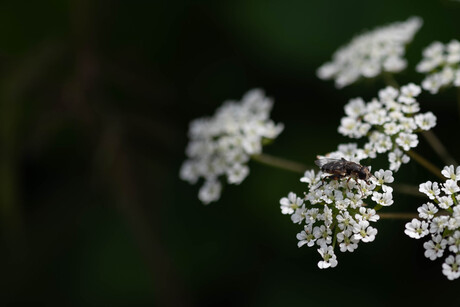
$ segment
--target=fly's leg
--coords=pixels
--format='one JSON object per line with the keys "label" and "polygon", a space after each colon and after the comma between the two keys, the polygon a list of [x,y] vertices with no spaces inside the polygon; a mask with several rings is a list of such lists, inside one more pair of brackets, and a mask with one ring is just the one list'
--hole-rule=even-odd
{"label": "fly's leg", "polygon": [[338,180],[344,177],[343,175],[339,174],[333,174],[331,175],[325,178],[327,178],[333,180]]}

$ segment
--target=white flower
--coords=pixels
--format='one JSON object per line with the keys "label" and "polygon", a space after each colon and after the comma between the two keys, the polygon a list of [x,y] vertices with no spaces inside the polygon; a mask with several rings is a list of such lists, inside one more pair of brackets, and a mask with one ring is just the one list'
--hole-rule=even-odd
{"label": "white flower", "polygon": [[306,205],[302,205],[302,207],[296,209],[294,214],[291,215],[291,219],[293,223],[299,224],[305,219],[307,210],[305,206]]}
{"label": "white flower", "polygon": [[430,232],[433,233],[442,233],[449,223],[449,217],[445,215],[441,215],[441,216],[434,217],[429,225],[430,227]]}
{"label": "white flower", "polygon": [[449,237],[449,241],[448,244],[450,245],[448,250],[454,253],[458,253],[460,250],[460,231],[456,230],[453,235]]}
{"label": "white flower", "polygon": [[348,211],[346,211],[341,214],[339,214],[336,216],[338,224],[338,227],[342,230],[344,230],[352,228],[355,222],[353,219],[350,215]]}
{"label": "white flower", "polygon": [[369,221],[376,222],[380,217],[381,216],[377,215],[375,210],[370,208],[360,207],[359,209],[359,213],[355,214],[355,219],[358,221],[364,220]]}
{"label": "white flower", "polygon": [[315,223],[318,219],[319,214],[320,216],[319,209],[317,208],[310,208],[312,209],[308,209],[305,214],[305,219],[307,224],[311,224]]}
{"label": "white flower", "polygon": [[456,279],[460,277],[460,273],[459,269],[460,263],[460,255],[455,256],[449,255],[446,259],[442,266],[442,271],[445,276],[450,280],[452,280]]}
{"label": "white flower", "polygon": [[347,229],[337,234],[337,242],[339,242],[340,251],[343,252],[353,252],[358,246],[358,244],[359,240],[355,239],[351,230]]}
{"label": "white flower", "polygon": [[425,194],[431,199],[435,199],[437,195],[439,195],[441,191],[440,191],[438,183],[436,182],[426,181],[428,182],[423,183],[419,185],[419,191]]}
{"label": "white flower", "polygon": [[199,192],[199,198],[203,203],[207,204],[220,198],[221,189],[220,176],[226,176],[228,184],[239,184],[249,175],[249,168],[246,164],[252,154],[260,154],[262,150],[262,144],[264,140],[271,140],[277,137],[283,129],[283,124],[276,124],[268,118],[274,102],[265,96],[263,91],[255,89],[245,94],[240,102],[228,101],[218,108],[213,117],[206,117],[193,120],[190,124],[188,133],[190,140],[186,149],[187,160],[183,164],[180,170],[180,178],[192,184],[198,183],[199,178],[203,178],[205,182]]}
{"label": "white flower", "polygon": [[310,225],[305,225],[304,228],[305,229],[296,235],[297,239],[299,240],[298,245],[299,248],[306,244],[307,244],[308,247],[312,247],[315,243],[316,239],[312,232],[312,226]]}
{"label": "white flower", "polygon": [[[332,249],[333,241],[337,242],[341,251],[354,251],[358,246],[359,241],[370,242],[374,240],[378,230],[369,224],[379,220],[379,216],[376,211],[368,206],[376,189],[381,189],[383,193],[378,202],[383,205],[389,205],[393,202],[392,195],[393,189],[386,184],[393,182],[392,172],[382,169],[377,172],[378,179],[373,178],[368,180],[349,177],[334,179],[327,174],[322,172],[306,171],[301,179],[306,185],[306,191],[302,206],[296,209],[295,213],[291,215],[293,222],[302,224],[304,222],[307,227],[297,235],[299,247],[305,245],[311,246],[315,245],[324,251]],[[324,156],[317,156],[318,159],[344,159],[359,164],[361,159],[368,158],[367,154],[355,143],[340,144],[337,151],[328,154]],[[283,198],[282,209],[292,212],[291,207],[298,196],[290,193],[287,198]],[[329,262],[329,256],[336,260],[330,253],[327,259],[320,262],[322,266],[327,266]]]}
{"label": "white flower", "polygon": [[282,214],[290,214],[294,213],[296,209],[300,207],[303,203],[303,200],[296,195],[295,193],[291,192],[290,191],[287,198],[283,197],[280,201],[281,206]]}
{"label": "white flower", "polygon": [[[423,221],[413,219],[411,223],[406,224],[406,234],[417,239],[431,232],[432,240],[424,242],[425,256],[433,260],[437,258],[442,257],[447,247],[450,252],[455,253],[446,258],[446,262],[442,266],[444,274],[451,280],[458,278],[460,275],[458,267],[459,263],[460,243],[460,188],[457,184],[459,169],[451,165],[444,167],[442,174],[446,179],[445,183],[437,184],[439,183],[429,181],[420,185],[420,191],[435,201],[424,204],[418,208],[419,216]],[[439,186],[443,187],[440,190]]]}
{"label": "white flower", "polygon": [[424,204],[417,209],[417,210],[419,213],[419,217],[423,219],[432,219],[434,216],[438,211],[437,207],[432,203],[428,202],[429,203]]}
{"label": "white flower", "polygon": [[424,114],[419,114],[415,116],[415,121],[417,125],[418,126],[423,130],[429,130],[434,127],[436,126],[436,121],[437,119],[435,115],[431,112],[428,112]]}
{"label": "white flower", "polygon": [[382,206],[389,206],[393,204],[392,195],[391,193],[385,193],[373,192],[372,199],[374,201],[378,204]]}
{"label": "white flower", "polygon": [[228,183],[233,184],[239,184],[246,178],[249,173],[249,167],[245,165],[240,164],[236,164],[231,167],[232,168],[227,169],[227,179]]}
{"label": "white flower", "polygon": [[426,250],[424,254],[425,256],[431,260],[434,260],[443,256],[443,253],[445,248],[447,244],[447,240],[443,239],[441,235],[437,235],[432,237],[432,240],[425,242],[423,245]]}
{"label": "white flower", "polygon": [[341,123],[338,129],[339,133],[352,138],[369,138],[362,150],[362,155],[358,159],[374,158],[379,154],[388,152],[389,169],[394,172],[398,171],[402,163],[407,163],[411,159],[403,153],[417,146],[419,142],[418,137],[416,133],[422,130],[429,130],[436,125],[436,118],[433,113],[429,112],[425,113],[419,113],[420,109],[419,103],[414,99],[419,95],[421,91],[420,87],[412,83],[402,87],[400,91],[392,87],[388,87],[379,91],[379,99],[375,98],[365,104],[362,99],[356,98],[349,101],[345,108],[346,116],[341,119]]}
{"label": "white flower", "polygon": [[412,238],[418,239],[425,236],[429,233],[428,229],[428,224],[424,221],[420,221],[416,219],[412,219],[412,221],[408,223],[406,223],[405,228],[405,234]]}
{"label": "white flower", "polygon": [[393,171],[398,171],[402,163],[407,164],[410,160],[409,156],[405,155],[398,147],[394,151],[389,153],[388,158],[388,159],[390,163],[389,169]]}
{"label": "white flower", "polygon": [[335,79],[335,84],[338,89],[353,83],[361,77],[370,78],[375,77],[384,71],[391,72],[398,72],[404,69],[407,65],[406,61],[403,57],[405,52],[405,45],[410,42],[415,34],[422,25],[422,20],[417,17],[413,17],[404,22],[397,22],[360,35],[354,38],[349,44],[338,49],[335,53],[331,62],[326,63],[319,68],[317,72],[318,77],[322,79]]}
{"label": "white flower", "polygon": [[317,180],[315,174],[313,170],[307,170],[306,172],[305,170],[304,176],[299,180],[302,182],[304,182],[313,185],[317,183]]}
{"label": "white flower", "polygon": [[395,180],[394,179],[392,175],[393,174],[391,170],[386,170],[380,169],[380,170],[374,173],[374,178],[373,179],[377,185],[382,185],[385,183],[391,183]]}
{"label": "white flower", "polygon": [[332,246],[322,246],[316,251],[318,251],[321,256],[322,256],[323,260],[318,262],[318,266],[320,269],[324,269],[337,266],[338,261],[336,260],[336,256],[334,253]]}
{"label": "white flower", "polygon": [[346,115],[352,118],[357,118],[365,114],[366,112],[365,104],[364,100],[360,97],[354,99],[350,99],[349,103],[344,108]]}
{"label": "white flower", "polygon": [[332,241],[332,237],[330,236],[332,233],[331,229],[330,228],[323,225],[319,226],[317,226],[313,229],[313,233],[315,237],[317,240],[317,245],[320,246],[330,244]]}
{"label": "white flower", "polygon": [[436,199],[438,202],[438,206],[442,209],[447,209],[453,205],[453,201],[451,197],[447,196],[443,196],[441,197],[437,197]]}
{"label": "white flower", "polygon": [[456,40],[453,40],[445,45],[439,42],[434,42],[424,49],[422,61],[417,66],[417,71],[426,74],[425,78],[422,82],[422,87],[435,95],[441,88],[452,86],[459,87],[460,83],[458,65],[460,61],[460,42]]}
{"label": "white flower", "polygon": [[458,186],[456,181],[452,180],[448,179],[450,180],[447,180],[442,189],[446,194],[453,194],[459,191],[460,191],[460,187]]}
{"label": "white flower", "polygon": [[421,92],[421,88],[413,83],[409,83],[408,85],[404,86],[402,86],[400,90],[401,94],[398,99],[398,101],[406,104],[410,104],[415,102],[417,101],[413,98],[418,96]]}
{"label": "white flower", "polygon": [[453,165],[449,165],[451,166],[445,166],[441,173],[442,173],[442,175],[449,179],[456,181],[459,181],[460,179],[460,166],[457,166],[457,168],[455,170]]}
{"label": "white flower", "polygon": [[356,240],[360,240],[364,242],[370,242],[374,240],[377,233],[377,229],[373,228],[374,227],[369,226],[369,222],[365,220],[362,220],[355,224],[354,224],[353,228],[354,236],[353,236]]}
{"label": "white flower", "polygon": [[400,146],[406,151],[410,150],[410,148],[415,147],[418,145],[418,139],[417,135],[408,133],[401,132],[399,135],[396,139],[396,143]]}
{"label": "white flower", "polygon": [[208,204],[219,199],[222,187],[220,182],[215,180],[207,180],[204,184],[200,189],[199,192],[198,197],[204,204]]}

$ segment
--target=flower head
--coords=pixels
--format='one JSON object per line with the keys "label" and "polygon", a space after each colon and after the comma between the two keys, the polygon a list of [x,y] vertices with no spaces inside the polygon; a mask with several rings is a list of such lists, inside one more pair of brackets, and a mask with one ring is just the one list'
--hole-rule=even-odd
{"label": "flower head", "polygon": [[196,183],[200,178],[204,178],[204,183],[199,192],[198,197],[205,204],[216,201],[220,198],[222,187],[219,177],[226,176],[228,184],[239,184],[249,175],[249,168],[246,164],[252,155],[261,153],[263,140],[274,140],[283,130],[283,125],[274,123],[269,117],[270,112],[274,102],[265,96],[263,90],[255,89],[245,94],[241,101],[227,101],[217,110],[213,117],[197,118],[190,123],[189,134],[190,140],[186,149],[187,159],[183,164],[180,171],[180,178],[192,184]]}
{"label": "flower head", "polygon": [[[339,243],[340,252],[353,252],[360,242],[368,243],[374,240],[378,230],[370,225],[380,219],[374,208],[368,206],[374,201],[377,209],[383,206],[389,206],[393,203],[392,196],[392,188],[387,185],[394,180],[391,171],[382,169],[373,173],[372,177],[367,180],[349,177],[338,179],[327,179],[328,174],[321,171],[308,170],[300,181],[306,183],[306,190],[302,203],[293,192],[280,200],[282,214],[291,214],[291,218],[294,223],[304,223],[304,230],[297,234],[298,246],[319,246],[318,251],[323,259],[317,264],[321,268],[335,267],[338,259],[334,253],[335,242]],[[339,159],[343,158],[358,164],[361,158],[366,156],[363,149],[358,148],[356,144],[340,144],[338,150],[325,156],[330,159]],[[301,218],[297,217],[297,212],[301,212]],[[298,208],[294,213],[293,207]]]}
{"label": "flower head", "polygon": [[349,44],[340,48],[334,53],[332,61],[324,64],[318,69],[317,74],[320,79],[335,79],[335,84],[337,88],[342,88],[353,83],[361,77],[368,78],[375,77],[383,72],[399,72],[407,66],[407,62],[404,58],[405,52],[405,45],[412,41],[415,34],[422,25],[422,20],[418,17],[412,17],[403,22],[397,22],[378,28],[355,37]]}
{"label": "flower head", "polygon": [[416,68],[418,72],[426,74],[425,78],[422,82],[422,87],[426,90],[435,95],[441,88],[450,87],[448,86],[460,87],[460,42],[457,40],[451,40],[449,43],[445,44],[435,41],[423,50],[423,58]]}
{"label": "flower head", "polygon": [[418,145],[419,141],[416,133],[425,130],[429,130],[436,125],[436,116],[431,112],[423,113],[419,113],[420,108],[416,98],[421,92],[420,87],[410,82],[399,90],[392,87],[388,87],[379,91],[378,97],[366,103],[361,98],[351,99],[345,107],[346,116],[341,119],[341,124],[338,129],[339,133],[352,138],[367,138],[368,142],[364,146],[364,151],[361,159],[368,158],[374,158],[377,154],[388,153],[389,169],[393,171],[398,171],[402,163],[408,163],[410,158],[403,153]]}
{"label": "flower head", "polygon": [[460,266],[460,233],[460,203],[459,205],[460,188],[458,185],[456,170],[453,166],[446,166],[441,173],[446,177],[455,179],[448,179],[443,183],[432,182],[430,181],[420,184],[419,190],[430,198],[431,201],[422,205],[418,209],[420,219],[414,219],[409,223],[407,223],[405,233],[412,238],[418,239],[429,235],[431,239],[424,243],[425,255],[429,259],[434,260],[443,256],[445,252],[450,251],[453,255],[448,256],[442,266],[442,272],[451,280],[456,279],[460,277],[459,264]]}

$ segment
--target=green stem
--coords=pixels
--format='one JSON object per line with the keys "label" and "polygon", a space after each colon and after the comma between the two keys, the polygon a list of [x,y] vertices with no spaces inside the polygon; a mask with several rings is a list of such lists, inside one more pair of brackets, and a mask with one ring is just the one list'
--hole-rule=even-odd
{"label": "green stem", "polygon": [[418,214],[414,213],[395,213],[390,212],[386,213],[378,213],[381,219],[396,219],[409,220],[414,218],[418,218]]}
{"label": "green stem", "polygon": [[409,195],[419,197],[425,197],[425,195],[424,194],[419,192],[419,188],[413,185],[401,183],[397,184],[391,186],[393,187],[395,193],[397,193]]}
{"label": "green stem", "polygon": [[400,87],[398,83],[395,79],[392,73],[388,72],[383,72],[382,74],[384,81],[386,85],[391,86],[397,89]]}
{"label": "green stem", "polygon": [[443,180],[445,179],[441,174],[441,170],[433,164],[420,155],[414,151],[413,150],[409,150],[408,152],[407,150],[407,154],[421,165],[431,172],[431,173],[435,175],[439,178]]}
{"label": "green stem", "polygon": [[452,165],[457,166],[458,164],[454,158],[449,153],[446,148],[440,140],[432,130],[430,130],[422,132],[422,134],[433,149],[446,164],[447,165]]}
{"label": "green stem", "polygon": [[459,115],[460,117],[460,87],[458,87],[457,90],[457,100]]}
{"label": "green stem", "polygon": [[301,163],[296,162],[277,157],[270,155],[262,153],[261,154],[250,156],[253,160],[263,164],[282,169],[298,173],[303,174],[309,167]]}

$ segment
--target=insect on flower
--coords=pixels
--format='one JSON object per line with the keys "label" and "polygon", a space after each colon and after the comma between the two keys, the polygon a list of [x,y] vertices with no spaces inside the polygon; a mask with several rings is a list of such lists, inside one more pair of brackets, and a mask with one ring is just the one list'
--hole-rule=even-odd
{"label": "insect on flower", "polygon": [[320,167],[321,171],[331,174],[327,178],[334,180],[338,180],[342,178],[348,177],[347,184],[348,186],[348,182],[351,178],[364,180],[369,185],[368,179],[372,176],[367,166],[363,166],[357,163],[349,161],[343,158],[341,159],[336,159],[324,158],[315,161],[315,164]]}

